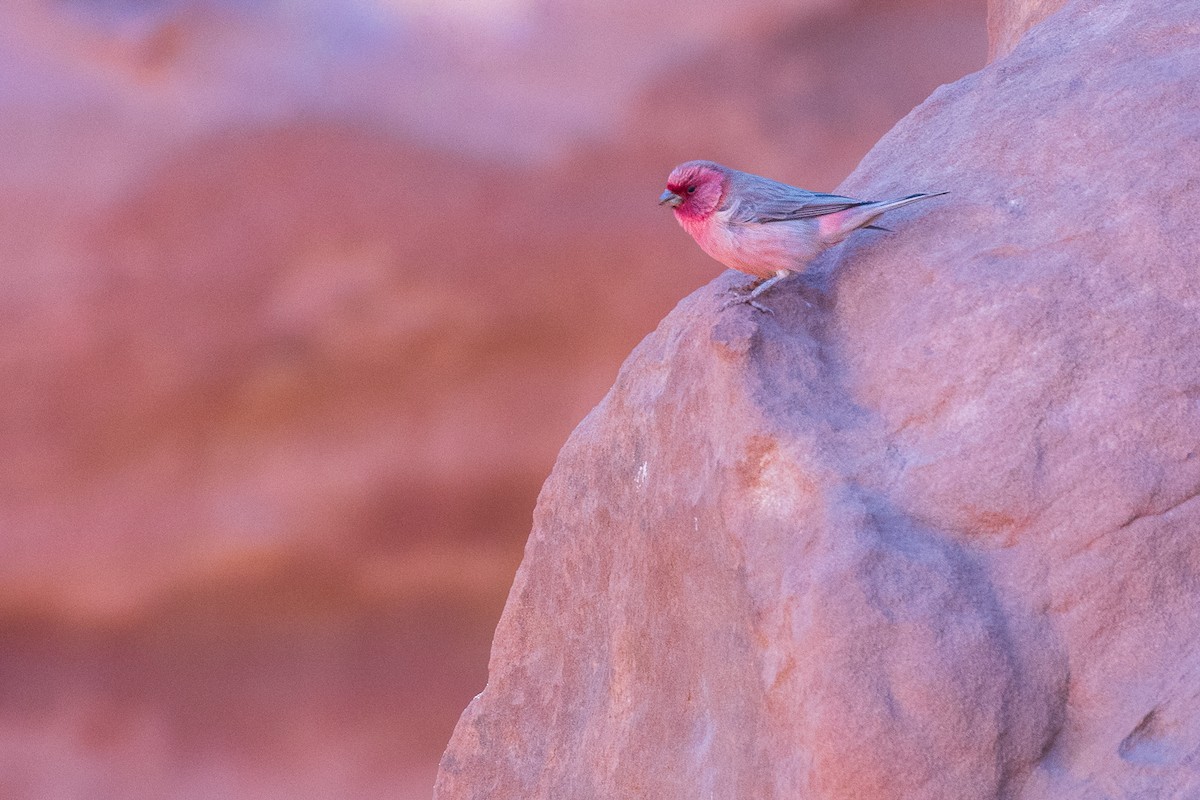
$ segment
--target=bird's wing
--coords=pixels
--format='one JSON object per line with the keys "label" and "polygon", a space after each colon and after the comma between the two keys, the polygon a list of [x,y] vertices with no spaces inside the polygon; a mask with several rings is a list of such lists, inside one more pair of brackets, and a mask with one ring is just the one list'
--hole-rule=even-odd
{"label": "bird's wing", "polygon": [[874,202],[842,196],[812,192],[773,181],[761,179],[750,186],[744,186],[738,196],[737,207],[732,210],[732,222],[763,223],[818,217]]}

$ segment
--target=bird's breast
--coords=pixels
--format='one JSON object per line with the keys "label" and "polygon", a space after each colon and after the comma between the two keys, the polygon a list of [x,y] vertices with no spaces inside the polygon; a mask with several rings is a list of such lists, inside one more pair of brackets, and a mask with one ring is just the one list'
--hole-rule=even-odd
{"label": "bird's breast", "polygon": [[821,250],[816,225],[810,220],[802,220],[768,223],[739,223],[723,218],[720,212],[701,222],[681,219],[681,223],[706,253],[726,266],[757,277],[770,277],[781,271],[802,271]]}

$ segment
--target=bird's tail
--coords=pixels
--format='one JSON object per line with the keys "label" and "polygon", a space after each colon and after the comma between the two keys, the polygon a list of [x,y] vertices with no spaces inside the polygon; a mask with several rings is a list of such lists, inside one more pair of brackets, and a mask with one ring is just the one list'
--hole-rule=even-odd
{"label": "bird's tail", "polygon": [[933,193],[921,193],[913,194],[897,200],[889,201],[879,201],[864,207],[864,210],[869,210],[870,216],[866,221],[869,222],[882,214],[887,212],[921,200],[945,195],[950,193],[944,191]]}
{"label": "bird's tail", "polygon": [[820,218],[822,240],[828,245],[840,242],[856,230],[867,228],[887,231],[891,229],[873,224],[882,214],[921,200],[945,195],[950,192],[937,192],[935,193],[917,193],[895,200],[866,203]]}

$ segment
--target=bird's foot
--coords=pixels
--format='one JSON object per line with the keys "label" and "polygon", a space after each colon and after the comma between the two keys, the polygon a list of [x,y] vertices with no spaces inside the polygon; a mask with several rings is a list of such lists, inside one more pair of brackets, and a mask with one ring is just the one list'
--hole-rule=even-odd
{"label": "bird's foot", "polygon": [[729,286],[724,290],[726,294],[743,295],[747,295],[751,294],[767,280],[762,278],[757,278],[749,283],[741,286]]}
{"label": "bird's foot", "polygon": [[735,290],[730,289],[730,293],[735,293],[735,296],[726,301],[721,307],[722,310],[738,304],[747,304],[759,311],[764,313],[773,314],[771,309],[759,303],[751,293],[739,293]]}

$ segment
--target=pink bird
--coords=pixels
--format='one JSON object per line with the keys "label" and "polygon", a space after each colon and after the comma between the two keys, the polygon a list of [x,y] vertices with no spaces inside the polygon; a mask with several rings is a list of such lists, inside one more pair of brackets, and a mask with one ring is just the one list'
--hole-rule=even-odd
{"label": "pink bird", "polygon": [[842,242],[855,230],[866,228],[889,230],[871,224],[881,214],[919,200],[948,194],[944,192],[914,194],[897,200],[871,201],[829,194],[816,193],[699,159],[681,164],[672,171],[658,203],[671,206],[678,221],[707,254],[728,267],[755,277],[756,281],[737,291],[739,295],[725,304],[747,303],[760,311],[771,312],[756,299],[781,280],[804,269],[827,248]]}

